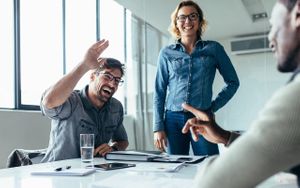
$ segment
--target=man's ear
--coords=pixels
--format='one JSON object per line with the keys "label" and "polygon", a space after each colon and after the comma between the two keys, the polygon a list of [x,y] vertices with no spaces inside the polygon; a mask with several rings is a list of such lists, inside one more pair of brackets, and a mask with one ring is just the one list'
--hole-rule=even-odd
{"label": "man's ear", "polygon": [[90,75],[90,80],[94,80],[96,78],[97,74],[97,72],[92,72]]}
{"label": "man's ear", "polygon": [[300,0],[297,0],[296,4],[294,8],[295,16],[295,27],[299,29],[300,29]]}

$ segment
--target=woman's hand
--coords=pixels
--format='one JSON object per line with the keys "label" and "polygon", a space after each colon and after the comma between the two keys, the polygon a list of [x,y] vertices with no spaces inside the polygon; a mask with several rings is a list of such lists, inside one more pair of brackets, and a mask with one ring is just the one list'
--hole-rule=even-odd
{"label": "woman's hand", "polygon": [[156,148],[163,152],[165,152],[165,148],[167,147],[167,140],[166,135],[164,131],[156,131],[158,132],[154,132],[154,144]]}

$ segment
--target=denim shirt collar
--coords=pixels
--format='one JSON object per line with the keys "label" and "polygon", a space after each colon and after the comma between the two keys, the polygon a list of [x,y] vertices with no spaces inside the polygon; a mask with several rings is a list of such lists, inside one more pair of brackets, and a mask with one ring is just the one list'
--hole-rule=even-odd
{"label": "denim shirt collar", "polygon": [[85,109],[90,110],[95,110],[99,112],[103,111],[104,110],[108,109],[109,105],[109,104],[111,100],[107,101],[103,106],[101,109],[96,108],[91,102],[88,97],[87,90],[88,92],[89,85],[86,85],[80,92],[80,94],[79,94]]}
{"label": "denim shirt collar", "polygon": [[[183,51],[184,47],[182,43],[181,44],[181,39],[177,39],[179,40],[176,40],[174,44],[170,45],[170,48],[174,50],[182,49],[180,50]],[[202,39],[200,39],[196,41],[195,46],[198,48],[203,48],[203,44],[204,44]]]}

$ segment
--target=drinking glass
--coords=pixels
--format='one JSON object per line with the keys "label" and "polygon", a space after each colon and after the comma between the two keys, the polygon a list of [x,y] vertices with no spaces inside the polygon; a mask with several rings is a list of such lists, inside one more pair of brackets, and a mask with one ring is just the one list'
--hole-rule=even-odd
{"label": "drinking glass", "polygon": [[91,162],[93,161],[94,147],[94,134],[80,134],[80,143],[81,161],[84,162]]}

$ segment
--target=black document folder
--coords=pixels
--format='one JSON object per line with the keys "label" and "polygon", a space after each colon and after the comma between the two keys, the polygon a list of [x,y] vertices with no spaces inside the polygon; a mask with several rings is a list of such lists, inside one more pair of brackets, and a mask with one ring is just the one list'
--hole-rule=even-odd
{"label": "black document folder", "polygon": [[155,151],[135,151],[130,150],[126,151],[116,151],[108,153],[105,155],[105,159],[108,160],[115,160],[130,161],[151,162],[158,162],[177,163],[182,163],[184,162],[188,164],[193,164],[198,163],[204,160],[207,156],[179,156],[162,154]]}

